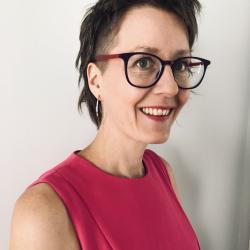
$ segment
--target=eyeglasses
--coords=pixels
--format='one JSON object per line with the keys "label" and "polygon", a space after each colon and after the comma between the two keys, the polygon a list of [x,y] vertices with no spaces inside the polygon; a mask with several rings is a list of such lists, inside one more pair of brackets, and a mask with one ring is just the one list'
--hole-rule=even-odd
{"label": "eyeglasses", "polygon": [[147,88],[152,86],[158,82],[163,73],[164,69],[166,65],[170,65],[171,67],[174,78],[179,88],[184,89],[193,89],[199,86],[203,79],[208,65],[212,62],[203,58],[197,57],[181,57],[175,60],[169,61],[171,60],[163,60],[157,56],[150,53],[142,52],[131,52],[129,53],[111,54],[99,55],[95,57],[94,61],[104,61],[117,58],[122,58],[124,62],[125,71],[125,75],[127,80],[129,84],[135,87],[142,88]]}

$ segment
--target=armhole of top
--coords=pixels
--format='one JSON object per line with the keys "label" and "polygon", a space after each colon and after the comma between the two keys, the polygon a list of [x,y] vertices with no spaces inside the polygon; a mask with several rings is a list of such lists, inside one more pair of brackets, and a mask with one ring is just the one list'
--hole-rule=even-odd
{"label": "armhole of top", "polygon": [[[79,246],[82,246],[81,243],[78,233],[78,229],[76,225],[76,221],[70,210],[70,209],[67,204],[68,201],[65,198],[63,194],[58,187],[54,184],[53,180],[51,180],[49,176],[46,178],[41,178],[45,176],[43,175],[38,178],[38,179],[34,181],[29,185],[26,187],[26,191],[27,189],[37,185],[40,184],[44,183],[48,185],[49,187],[55,194],[62,203],[68,215],[70,220],[78,242]],[[56,172],[52,174],[54,175],[54,177],[58,178],[58,177],[60,178],[57,172]]]}
{"label": "armhole of top", "polygon": [[165,164],[161,158],[158,154],[151,150],[150,150],[153,160],[155,160],[156,166],[160,171],[164,183],[168,182],[167,183],[169,187],[170,185],[171,190],[174,194],[176,196],[175,192],[173,188],[169,174],[167,168]]}
{"label": "armhole of top", "polygon": [[157,169],[159,169],[159,172],[162,178],[164,183],[166,183],[167,182],[170,187],[171,191],[172,192],[179,207],[184,215],[185,218],[191,227],[192,231],[193,231],[198,245],[198,249],[201,250],[200,244],[196,233],[192,226],[192,225],[189,219],[176,194],[173,188],[168,171],[166,168],[165,164],[159,155],[153,151],[149,149],[150,153],[148,153],[152,155],[152,159],[155,163]]}

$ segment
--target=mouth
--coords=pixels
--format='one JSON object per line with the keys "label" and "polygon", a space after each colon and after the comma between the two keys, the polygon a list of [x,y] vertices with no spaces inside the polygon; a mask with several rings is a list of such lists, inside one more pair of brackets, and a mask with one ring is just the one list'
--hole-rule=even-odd
{"label": "mouth", "polygon": [[159,121],[163,121],[168,120],[172,113],[173,113],[174,109],[175,108],[164,108],[166,109],[160,108],[153,108],[143,107],[138,109],[147,117],[152,120]]}

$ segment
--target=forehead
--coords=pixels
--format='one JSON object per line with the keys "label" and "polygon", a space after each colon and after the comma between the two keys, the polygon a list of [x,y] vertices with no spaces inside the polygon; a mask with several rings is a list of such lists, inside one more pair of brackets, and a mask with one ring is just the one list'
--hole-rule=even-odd
{"label": "forehead", "polygon": [[135,7],[127,12],[123,18],[121,23],[120,28],[116,36],[117,42],[115,46],[111,51],[113,53],[119,53],[133,51],[141,51],[143,47],[150,47],[157,49],[154,51],[148,51],[166,57],[171,57],[179,51],[189,51],[189,47],[187,33],[184,23],[175,15],[169,12],[153,7],[145,5],[147,6],[143,6]]}

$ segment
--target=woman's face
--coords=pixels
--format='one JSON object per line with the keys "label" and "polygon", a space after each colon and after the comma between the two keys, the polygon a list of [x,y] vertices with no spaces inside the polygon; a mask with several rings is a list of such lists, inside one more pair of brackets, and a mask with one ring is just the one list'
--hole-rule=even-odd
{"label": "woman's face", "polygon": [[[100,94],[104,110],[103,119],[103,125],[109,127],[112,131],[116,130],[128,137],[139,142],[147,144],[156,144],[165,142],[169,136],[171,127],[180,111],[187,101],[189,96],[189,91],[179,89],[173,77],[170,66],[166,66],[163,74],[158,82],[153,86],[149,88],[137,88],[132,86],[127,82],[124,71],[124,61],[119,58],[108,61],[107,69],[102,76],[101,90]],[[152,53],[165,60],[173,60],[181,56],[186,56],[190,55],[188,39],[184,25],[175,15],[153,7],[147,6],[142,6],[129,10],[124,18],[117,36],[117,43],[114,48],[109,51],[109,54],[118,53],[130,52],[134,51],[149,52],[137,47],[148,47],[157,48],[158,52]],[[175,107],[168,119],[163,122],[152,120],[138,108],[150,106],[173,106]]]}

